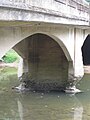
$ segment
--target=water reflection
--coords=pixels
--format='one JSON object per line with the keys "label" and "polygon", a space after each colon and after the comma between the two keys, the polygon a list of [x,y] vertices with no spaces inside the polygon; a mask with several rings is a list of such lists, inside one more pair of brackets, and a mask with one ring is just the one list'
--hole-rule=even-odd
{"label": "water reflection", "polygon": [[74,119],[72,120],[82,120],[83,116],[83,107],[81,103],[74,94],[74,98],[75,102],[74,104],[76,104],[74,108],[72,108],[73,112],[74,112]]}
{"label": "water reflection", "polygon": [[[83,107],[79,100],[77,99],[77,97],[74,95],[72,96],[71,95],[66,95],[66,98],[68,98],[68,103],[66,103],[66,101],[65,102],[64,101],[62,101],[62,97],[60,101],[58,95],[57,98],[54,98],[54,101],[51,100],[53,94],[50,94],[49,95],[48,94],[45,96],[45,99],[43,99],[42,101],[40,100],[41,98],[38,99],[38,102],[37,102],[38,104],[36,104],[33,101],[32,104],[30,105],[30,102],[29,104],[28,107],[26,107],[25,106],[23,107],[23,105],[22,102],[20,101],[20,99],[17,99],[17,105],[18,105],[18,113],[19,113],[20,120],[26,120],[26,119],[30,119],[30,120],[37,120],[38,119],[39,120],[39,119],[42,120],[43,119],[44,120],[45,119],[46,120],[46,118],[49,118],[50,120],[57,120],[58,119],[58,120],[63,120],[64,119],[64,120],[82,120],[83,117]],[[26,108],[27,109],[27,113],[25,114],[25,112],[24,109]],[[51,98],[48,99],[48,97],[50,97],[51,96]],[[46,102],[47,100],[46,99],[48,99],[48,102]],[[64,103],[67,104],[64,106]],[[58,104],[57,104],[57,101],[58,101]],[[59,103],[59,101],[61,102]],[[46,104],[44,104],[46,102]],[[31,113],[29,113],[31,111]],[[36,100],[34,99],[34,100]],[[30,105],[30,107],[29,106]],[[33,113],[31,114],[31,113]],[[37,94],[37,93],[36,93]],[[37,96],[38,97],[38,96]],[[44,96],[43,97],[44,97]],[[54,97],[54,96],[53,96]],[[56,96],[55,96],[56,97]],[[65,97],[65,96],[64,96]],[[58,98],[58,99],[57,99]],[[64,102],[64,103],[63,102]],[[24,104],[25,105],[25,104]],[[56,105],[55,104],[56,104]],[[27,105],[26,106],[27,106]],[[62,106],[63,105],[63,106]],[[25,107],[25,108],[24,107]],[[26,116],[26,117],[25,117]]]}
{"label": "water reflection", "polygon": [[[6,87],[8,90],[0,92],[0,119],[3,120],[90,120],[90,101],[90,91],[85,91],[84,93],[80,93],[75,95],[71,95],[63,93],[57,92],[50,92],[46,93],[38,92],[33,91],[33,92],[20,93],[16,92],[15,91],[10,89],[10,87]],[[4,85],[7,86],[8,84],[8,83]],[[10,86],[10,82],[9,80],[9,84]],[[89,90],[89,85],[88,88]],[[86,89],[87,90],[87,86]]]}
{"label": "water reflection", "polygon": [[78,107],[74,109],[74,120],[82,120],[83,112],[83,107]]}
{"label": "water reflection", "polygon": [[18,107],[19,117],[20,115],[20,120],[24,120],[23,117],[23,108],[22,104],[18,99],[17,101]]}
{"label": "water reflection", "polygon": [[4,93],[0,99],[0,118],[3,120],[64,120],[82,120],[83,114],[83,107],[79,100],[75,97],[77,96],[71,96],[60,93],[54,93],[56,92],[46,94],[45,93],[41,99],[41,97],[42,93],[22,93],[24,94],[19,93],[17,94],[12,92],[12,94]]}

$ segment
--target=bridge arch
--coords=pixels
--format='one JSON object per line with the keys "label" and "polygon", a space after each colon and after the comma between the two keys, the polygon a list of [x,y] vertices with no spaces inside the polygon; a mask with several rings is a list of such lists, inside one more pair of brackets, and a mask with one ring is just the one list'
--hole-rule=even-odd
{"label": "bridge arch", "polygon": [[72,59],[66,46],[62,40],[62,38],[61,40],[58,36],[45,32],[40,32],[42,31],[38,32],[35,32],[28,35],[23,38],[24,39],[19,40],[19,42],[15,43],[17,44],[12,47],[14,48],[14,46],[15,46],[21,42],[22,41],[27,39],[27,38],[36,34],[40,34],[45,35],[51,38],[59,44],[59,45],[62,49],[68,61],[72,61]]}
{"label": "bridge arch", "polygon": [[[52,89],[65,88],[69,78],[72,73],[73,75],[73,63],[70,56],[68,51],[63,42],[58,38],[52,35],[47,34],[43,33],[36,33],[27,37],[14,46],[13,49],[17,51],[22,57],[24,59],[24,63],[25,63],[23,68],[26,68],[26,66],[28,70],[23,72],[27,72],[27,71],[31,74],[31,78],[33,79],[34,84],[38,84],[35,86],[38,86],[37,89],[39,88],[40,89],[44,88],[45,90],[49,85],[50,89]],[[44,87],[40,87],[44,85]],[[27,63],[27,67],[26,65]]]}
{"label": "bridge arch", "polygon": [[90,34],[88,34],[85,40],[84,41],[84,42],[81,48],[82,52],[83,65],[87,65],[85,66],[90,65]]}

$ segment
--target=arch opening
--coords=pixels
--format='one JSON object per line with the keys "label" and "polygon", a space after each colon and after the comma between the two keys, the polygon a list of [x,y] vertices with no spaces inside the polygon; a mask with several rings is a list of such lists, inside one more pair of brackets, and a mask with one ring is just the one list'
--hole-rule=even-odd
{"label": "arch opening", "polygon": [[[16,51],[12,49],[10,49],[0,60],[0,70],[1,78],[0,76],[1,81],[4,80],[5,85],[7,82],[7,88],[9,84],[11,80],[12,80],[14,84],[18,84],[19,83],[18,80],[17,76],[18,68],[17,70],[18,66],[18,62],[20,58],[20,57]],[[12,79],[13,77],[13,81]],[[15,79],[15,83],[14,81]],[[1,83],[2,85],[2,82]]]}
{"label": "arch opening", "polygon": [[90,65],[90,33],[86,38],[83,44],[81,49],[82,51],[83,65],[88,66]]}
{"label": "arch opening", "polygon": [[[69,66],[69,62],[67,58],[67,57],[64,52],[60,46],[57,41],[56,41],[52,38],[47,35],[39,33],[36,33],[26,38],[20,42],[16,45],[15,44],[14,49],[18,52],[20,56],[22,56],[24,62],[23,66],[24,72],[27,72],[29,77],[26,78],[29,80],[25,80],[27,83],[27,87],[29,87],[36,90],[60,90],[65,89],[68,80]],[[70,63],[71,65],[71,62]]]}

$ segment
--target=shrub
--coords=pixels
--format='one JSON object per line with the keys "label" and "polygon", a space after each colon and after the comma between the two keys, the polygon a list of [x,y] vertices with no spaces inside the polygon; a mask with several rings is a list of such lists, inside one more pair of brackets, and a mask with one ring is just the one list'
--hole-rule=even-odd
{"label": "shrub", "polygon": [[5,63],[12,63],[16,61],[17,60],[19,60],[19,55],[12,49],[10,50],[9,50],[3,58],[2,58]]}

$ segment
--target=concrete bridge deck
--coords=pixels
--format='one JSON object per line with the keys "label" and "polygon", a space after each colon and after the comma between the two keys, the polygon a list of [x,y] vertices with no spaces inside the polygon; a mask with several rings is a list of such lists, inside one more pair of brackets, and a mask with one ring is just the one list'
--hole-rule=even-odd
{"label": "concrete bridge deck", "polygon": [[43,22],[64,24],[81,25],[89,25],[89,4],[83,0],[75,1],[77,0],[46,0],[48,1],[40,0],[35,1],[31,0],[0,0],[0,20],[3,21],[14,21],[35,22]]}

